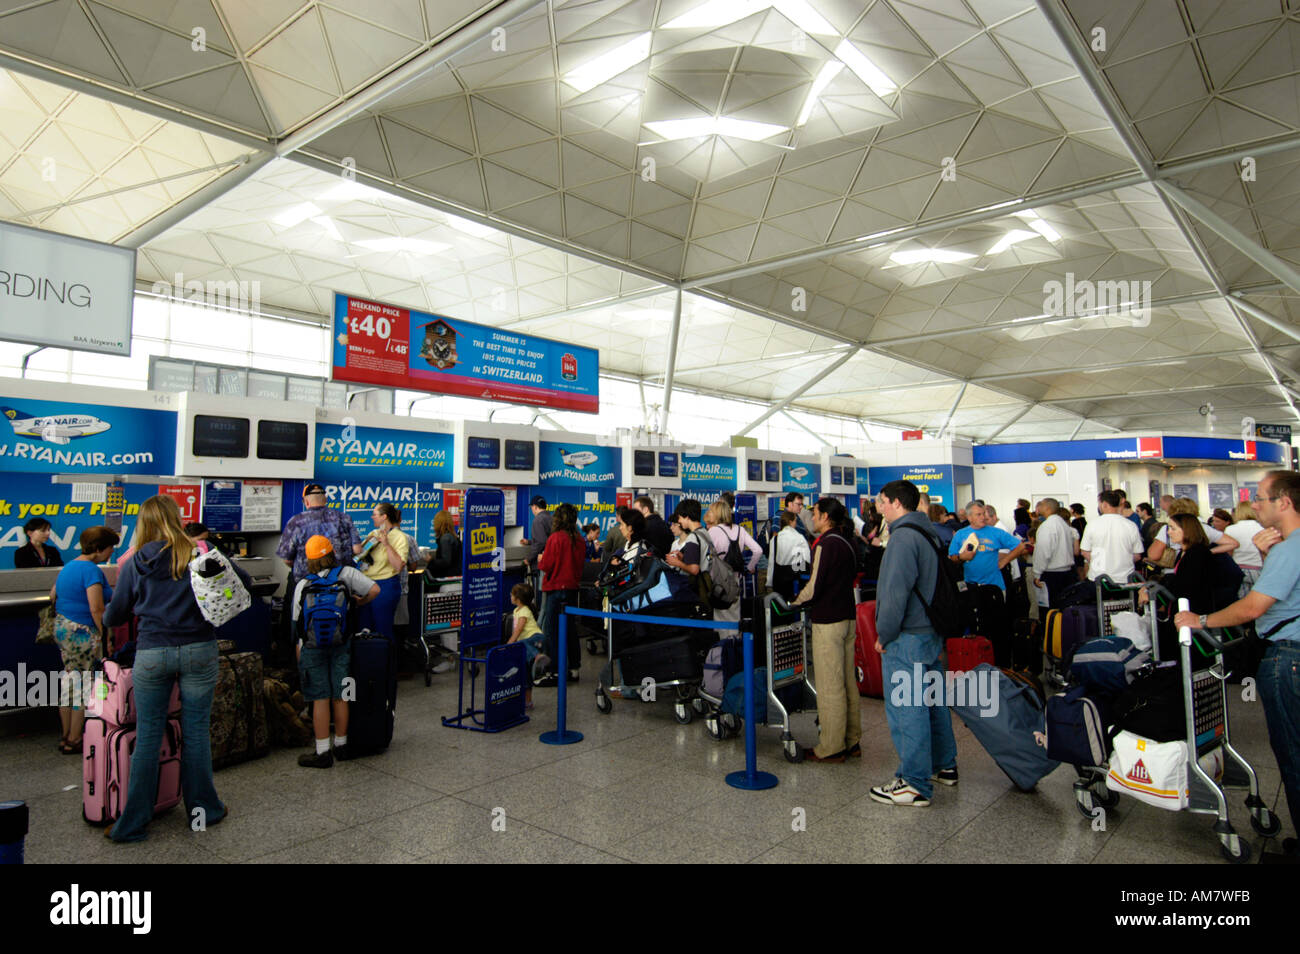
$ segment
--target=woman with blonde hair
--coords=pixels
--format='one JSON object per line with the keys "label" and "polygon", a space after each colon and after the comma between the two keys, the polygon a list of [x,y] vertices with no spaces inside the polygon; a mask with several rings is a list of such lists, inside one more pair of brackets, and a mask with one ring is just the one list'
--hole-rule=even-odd
{"label": "woman with blonde hair", "polygon": [[[137,552],[120,569],[117,585],[103,617],[104,626],[120,625],[138,616],[137,649],[133,671],[134,698],[137,711],[137,734],[126,801],[120,820],[104,833],[115,842],[145,840],[158,789],[159,755],[167,720],[167,709],[173,685],[179,680],[182,709],[181,785],[188,818],[201,817],[207,828],[224,820],[229,811],[218,797],[213,783],[209,732],[212,701],[218,674],[218,652],[214,628],[201,613],[191,586],[189,564],[199,551],[185,532],[175,500],[158,494],[140,506],[136,535]],[[252,584],[247,574],[234,567],[246,587]]]}
{"label": "woman with blonde hair", "polygon": [[[1177,497],[1172,500],[1167,511],[1171,524],[1174,516],[1188,515],[1200,522],[1212,553],[1231,553],[1239,547],[1239,541],[1200,520],[1198,503],[1188,497]],[[1168,523],[1156,533],[1147,553],[1147,560],[1158,564],[1169,547],[1176,551],[1181,550],[1181,539],[1172,539]]]}
{"label": "woman with blonde hair", "polygon": [[[740,566],[732,566],[739,572],[753,574],[762,555],[762,549],[743,526],[734,525],[733,507],[725,498],[719,497],[708,508],[704,516],[704,522],[709,537],[719,557],[725,560],[732,544],[737,544],[740,552]],[[713,610],[714,621],[740,621],[741,602],[739,598],[731,607]],[[738,635],[737,630],[717,630],[720,639]],[[746,552],[750,554],[747,561],[745,556]]]}
{"label": "woman with blonde hair", "polygon": [[1253,587],[1261,572],[1263,558],[1253,541],[1254,536],[1264,529],[1258,519],[1258,515],[1250,503],[1244,501],[1237,504],[1232,513],[1233,521],[1223,532],[1238,542],[1238,548],[1232,552],[1232,557],[1243,572],[1243,580],[1239,592],[1239,598],[1244,597]]}

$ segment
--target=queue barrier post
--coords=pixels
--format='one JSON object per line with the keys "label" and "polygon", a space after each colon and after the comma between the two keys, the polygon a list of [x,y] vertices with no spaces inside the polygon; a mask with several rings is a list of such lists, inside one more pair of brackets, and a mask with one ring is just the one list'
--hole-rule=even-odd
{"label": "queue barrier post", "polygon": [[556,730],[543,733],[539,737],[541,742],[551,745],[567,745],[583,741],[583,733],[567,730],[567,676],[568,668],[567,647],[568,625],[568,608],[564,607],[559,616],[557,657],[559,673],[557,700],[558,709]]}
{"label": "queue barrier post", "polygon": [[777,777],[771,773],[758,771],[756,763],[756,741],[753,634],[747,631],[742,634],[744,675],[745,737],[746,766],[744,770],[730,773],[726,776],[727,785],[744,790],[763,790],[775,787],[778,783]]}

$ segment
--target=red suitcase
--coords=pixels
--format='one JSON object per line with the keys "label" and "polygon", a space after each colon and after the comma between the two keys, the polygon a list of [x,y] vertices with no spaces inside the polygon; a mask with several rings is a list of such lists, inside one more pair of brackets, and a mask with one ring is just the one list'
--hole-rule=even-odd
{"label": "red suitcase", "polygon": [[948,671],[959,672],[972,670],[981,663],[994,664],[994,649],[989,639],[981,636],[967,636],[948,639],[946,643],[948,659]]}
{"label": "red suitcase", "polygon": [[857,680],[860,695],[878,698],[884,698],[881,657],[875,648],[878,636],[875,623],[876,600],[872,600],[856,605],[856,625],[855,658]]}

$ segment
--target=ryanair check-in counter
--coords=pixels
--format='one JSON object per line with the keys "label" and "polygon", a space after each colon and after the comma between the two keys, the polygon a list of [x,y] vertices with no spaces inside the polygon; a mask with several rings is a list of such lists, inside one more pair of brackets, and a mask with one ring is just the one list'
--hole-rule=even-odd
{"label": "ryanair check-in counter", "polygon": [[929,496],[932,501],[953,512],[963,507],[975,496],[972,445],[968,442],[956,439],[923,439],[855,445],[844,449],[857,460],[858,485],[857,489],[859,502],[869,499],[891,480],[908,480]]}
{"label": "ryanair check-in counter", "polygon": [[1231,509],[1238,502],[1252,497],[1263,475],[1272,469],[1290,469],[1290,446],[1273,440],[1170,434],[1131,434],[1092,440],[984,445],[974,449],[976,493],[1009,516],[1017,498],[1024,497],[1034,503],[1050,495],[1064,504],[1082,503],[1090,513],[1095,512],[1097,494],[1105,489],[1124,489],[1132,505],[1147,502],[1158,508],[1160,495],[1186,496],[1196,501],[1205,520],[1215,508]]}

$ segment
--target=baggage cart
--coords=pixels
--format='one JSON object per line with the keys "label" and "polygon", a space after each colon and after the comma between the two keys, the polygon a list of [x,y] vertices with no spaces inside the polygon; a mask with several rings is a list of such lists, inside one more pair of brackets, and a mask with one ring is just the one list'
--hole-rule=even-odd
{"label": "baggage cart", "polygon": [[421,575],[421,616],[419,628],[419,641],[424,657],[423,672],[426,686],[431,685],[432,675],[440,661],[457,659],[459,643],[458,639],[461,626],[462,577],[434,577],[426,573]]}

